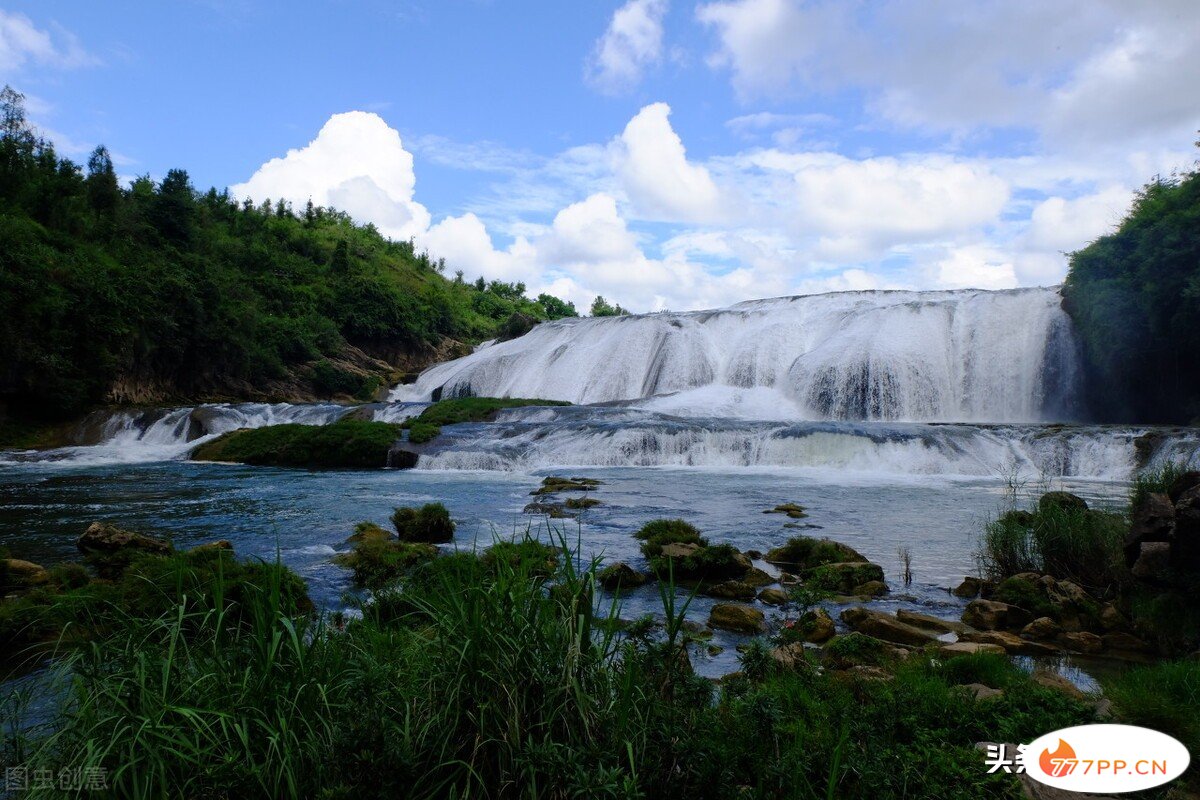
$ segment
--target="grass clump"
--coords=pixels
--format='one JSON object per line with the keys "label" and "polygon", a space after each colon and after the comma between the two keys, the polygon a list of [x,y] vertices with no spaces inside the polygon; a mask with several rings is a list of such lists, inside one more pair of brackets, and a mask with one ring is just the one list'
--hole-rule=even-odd
{"label": "grass clump", "polygon": [[1140,471],[1135,477],[1130,495],[1130,506],[1135,509],[1142,505],[1151,494],[1168,494],[1177,481],[1189,470],[1183,465],[1172,462],[1165,462],[1157,469]]}
{"label": "grass clump", "polygon": [[1056,617],[1056,610],[1043,591],[1036,585],[1022,577],[1014,576],[1002,581],[993,592],[992,599],[1021,608],[1031,613],[1035,617]]}
{"label": "grass clump", "polygon": [[641,551],[649,560],[661,555],[663,546],[669,544],[692,544],[703,546],[707,543],[701,536],[698,529],[683,519],[658,519],[648,523],[633,535],[642,542]]}
{"label": "grass clump", "polygon": [[437,555],[437,550],[432,544],[405,541],[369,539],[357,544],[351,552],[340,554],[334,558],[334,562],[353,571],[353,580],[358,586],[373,589],[378,589],[394,582],[418,565]]}
{"label": "grass clump", "polygon": [[455,529],[455,525],[450,516],[448,509],[441,503],[430,503],[419,508],[405,507],[396,508],[391,519],[401,541],[410,542],[444,543],[452,540]]}
{"label": "grass clump", "polygon": [[510,398],[465,397],[438,401],[422,411],[420,415],[401,424],[409,431],[409,441],[417,445],[430,441],[440,435],[442,426],[457,424],[467,422],[480,422],[493,420],[497,412],[504,409],[531,406],[570,406],[569,402],[534,399]]}
{"label": "grass clump", "polygon": [[[642,542],[641,551],[648,560],[652,571],[662,576],[670,574],[675,578],[686,581],[722,581],[740,577],[750,568],[750,561],[735,548],[729,544],[710,545],[694,526],[682,519],[657,519],[645,525],[633,535]],[[686,552],[664,554],[664,548],[670,545],[684,545]]]}
{"label": "grass clump", "polygon": [[[1200,752],[1200,715],[1196,714],[1200,706],[1200,662],[1192,658],[1152,665],[1135,667],[1102,680],[1105,695],[1113,701],[1121,721],[1163,732],[1176,738],[1192,753]],[[1194,762],[1182,779],[1193,792],[1200,787],[1200,770]]]}
{"label": "grass clump", "polygon": [[1123,546],[1128,524],[1125,515],[1059,503],[1040,503],[1034,509],[1009,511],[986,526],[978,556],[985,572],[996,579],[1024,572],[1035,572],[1073,581],[1091,589],[1102,589],[1123,580],[1125,573]]}
{"label": "grass clump", "polygon": [[387,466],[391,447],[399,437],[399,426],[387,423],[345,419],[325,426],[290,424],[232,431],[199,446],[190,454],[193,460],[229,462],[265,466],[313,468],[383,468]]}
{"label": "grass clump", "polygon": [[534,495],[544,495],[567,491],[592,491],[602,484],[600,480],[588,478],[567,478],[550,476],[545,478],[539,488],[530,493]]}

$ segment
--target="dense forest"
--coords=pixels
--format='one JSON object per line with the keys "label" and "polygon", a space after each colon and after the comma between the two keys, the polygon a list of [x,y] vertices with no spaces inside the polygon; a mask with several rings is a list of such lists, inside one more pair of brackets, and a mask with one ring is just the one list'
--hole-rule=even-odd
{"label": "dense forest", "polygon": [[1070,270],[1063,289],[1066,308],[1074,320],[1083,343],[1092,413],[1102,421],[1186,423],[1200,419],[1200,173],[1193,172],[1179,176],[1155,179],[1140,191],[1130,212],[1115,231],[1071,255]]}
{"label": "dense forest", "polygon": [[519,335],[538,321],[576,315],[574,306],[548,294],[529,300],[525,285],[445,276],[446,265],[404,241],[390,241],[370,225],[356,225],[345,213],[309,205],[298,212],[284,202],[239,202],[226,191],[194,189],[185,170],[170,170],[160,183],[143,176],[122,188],[105,147],[96,148],[85,168],[61,156],[27,124],[23,96],[6,86],[0,100],[0,416],[66,417],[105,401],[144,402],[356,396],[365,400],[403,373],[464,350],[462,345],[499,335]]}

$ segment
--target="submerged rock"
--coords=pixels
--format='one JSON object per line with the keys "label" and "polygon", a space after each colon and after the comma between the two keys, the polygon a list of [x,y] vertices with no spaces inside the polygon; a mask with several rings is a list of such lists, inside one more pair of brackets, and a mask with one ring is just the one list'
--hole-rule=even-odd
{"label": "submerged rock", "polygon": [[624,562],[619,562],[603,568],[597,576],[597,580],[602,587],[610,591],[615,591],[619,589],[627,589],[639,587],[647,582],[648,577],[634,569]]}
{"label": "submerged rock", "polygon": [[759,601],[769,605],[784,605],[791,601],[788,593],[780,588],[769,587],[762,590],[758,595]]}

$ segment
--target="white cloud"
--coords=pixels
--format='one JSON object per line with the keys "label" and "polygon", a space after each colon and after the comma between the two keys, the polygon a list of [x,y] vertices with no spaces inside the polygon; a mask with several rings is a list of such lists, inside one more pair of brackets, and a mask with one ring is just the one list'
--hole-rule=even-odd
{"label": "white cloud", "polygon": [[1029,245],[1038,249],[1058,251],[1070,251],[1080,248],[1096,238],[1112,231],[1128,211],[1132,198],[1132,192],[1119,186],[1110,186],[1096,193],[1069,200],[1059,196],[1051,197],[1041,202],[1033,209],[1026,238]]}
{"label": "white cloud", "polygon": [[244,183],[229,187],[237,197],[250,197],[256,201],[285,199],[299,207],[310,199],[317,205],[337,207],[360,221],[373,223],[386,235],[401,240],[426,231],[431,221],[428,211],[413,199],[415,180],[412,155],[404,148],[398,133],[376,114],[354,111],[332,115],[313,141],[303,148],[289,150],[285,157],[269,160]]}
{"label": "white cloud", "polygon": [[646,69],[660,62],[663,54],[663,18],[667,10],[667,0],[630,0],[615,11],[606,31],[596,43],[593,51],[585,66],[585,78],[589,84],[605,93],[616,94],[627,90],[639,83]]}
{"label": "white cloud", "polygon": [[953,249],[933,264],[932,276],[937,288],[954,289],[966,288],[985,289],[1001,289],[1014,288],[1019,285],[1014,265],[1006,253],[987,245],[969,245]]}
{"label": "white cloud", "polygon": [[618,176],[631,200],[643,216],[663,220],[701,222],[710,221],[720,215],[720,194],[706,167],[688,162],[683,143],[668,121],[670,107],[664,103],[656,103],[643,108],[631,119],[616,143]]}
{"label": "white cloud", "polygon": [[83,49],[74,35],[59,28],[53,33],[40,29],[25,15],[0,9],[0,73],[14,72],[29,64],[65,69],[96,64],[97,60]]}

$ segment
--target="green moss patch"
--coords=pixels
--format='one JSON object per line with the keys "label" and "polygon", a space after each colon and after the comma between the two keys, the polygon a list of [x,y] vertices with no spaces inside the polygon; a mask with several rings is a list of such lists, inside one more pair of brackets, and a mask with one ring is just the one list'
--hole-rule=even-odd
{"label": "green moss patch", "polygon": [[324,426],[289,424],[234,431],[198,446],[190,455],[193,460],[239,463],[263,466],[314,468],[382,468],[388,466],[388,452],[400,436],[399,425],[348,419]]}

